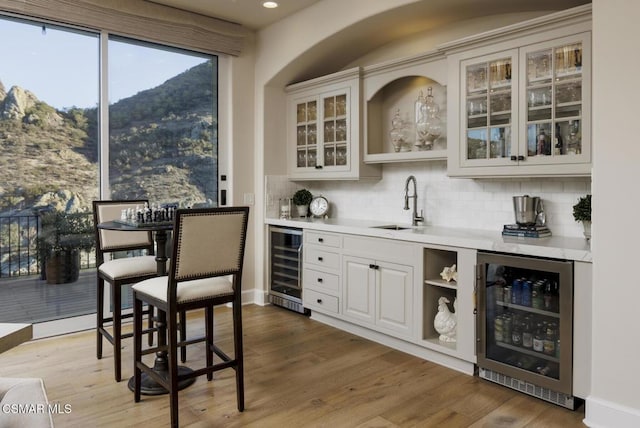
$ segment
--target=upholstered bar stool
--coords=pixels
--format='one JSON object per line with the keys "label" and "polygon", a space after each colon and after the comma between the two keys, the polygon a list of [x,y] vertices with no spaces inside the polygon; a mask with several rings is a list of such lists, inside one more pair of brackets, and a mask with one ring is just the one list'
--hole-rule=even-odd
{"label": "upholstered bar stool", "polygon": [[[168,277],[157,277],[143,281],[133,286],[134,302],[134,400],[139,403],[141,396],[142,372],[170,392],[171,423],[172,427],[178,427],[178,390],[180,385],[206,373],[208,381],[213,379],[213,372],[232,367],[236,373],[237,406],[239,411],[244,411],[243,362],[241,300],[243,263],[249,207],[224,207],[178,210],[174,220],[174,235],[170,269]],[[234,356],[230,357],[214,343],[214,305],[232,304]],[[154,306],[166,316],[166,328],[168,343],[164,343],[161,324],[163,316],[159,316],[159,334],[157,347],[142,350],[143,303]],[[178,341],[177,336],[179,314],[183,311],[205,308],[205,337]],[[205,367],[194,370],[179,370],[177,359],[178,348],[205,341]],[[161,375],[157,365],[149,366],[142,361],[142,355],[159,352],[156,362],[167,361],[168,370]],[[214,363],[214,354],[223,361]],[[161,354],[166,349],[167,357]]]}
{"label": "upholstered bar stool", "polygon": [[[131,318],[132,314],[122,314],[122,287],[158,276],[158,269],[154,254],[154,242],[151,232],[137,231],[132,232],[98,229],[97,224],[120,219],[122,210],[144,206],[147,200],[114,200],[112,201],[93,201],[93,211],[96,234],[97,299],[97,358],[102,359],[102,340],[103,336],[113,346],[115,377],[116,381],[121,381],[121,350],[123,338],[132,337],[132,333],[122,334],[121,325],[123,319]],[[105,282],[110,285],[112,316],[106,317],[104,311]],[[115,252],[126,252],[145,249],[147,255],[121,258],[111,258]],[[153,329],[153,307],[149,307],[145,313],[149,315],[149,330]],[[108,323],[112,323],[112,333],[104,325]],[[152,342],[152,335],[148,341]]]}

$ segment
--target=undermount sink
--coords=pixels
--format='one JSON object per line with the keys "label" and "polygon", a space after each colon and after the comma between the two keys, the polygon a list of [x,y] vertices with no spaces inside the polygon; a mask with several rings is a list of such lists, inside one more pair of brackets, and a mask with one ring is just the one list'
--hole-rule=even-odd
{"label": "undermount sink", "polygon": [[394,225],[384,225],[380,226],[372,226],[372,228],[384,229],[389,230],[402,230],[411,229],[411,227],[410,226]]}

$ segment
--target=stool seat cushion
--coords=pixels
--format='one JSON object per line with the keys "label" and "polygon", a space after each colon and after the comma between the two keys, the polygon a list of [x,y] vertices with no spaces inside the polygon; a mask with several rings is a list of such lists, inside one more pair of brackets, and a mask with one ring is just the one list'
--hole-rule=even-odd
{"label": "stool seat cushion", "polygon": [[[182,303],[206,299],[214,297],[229,295],[233,295],[233,285],[231,276],[222,276],[178,282],[176,292],[176,299],[177,303]],[[136,292],[144,294],[161,301],[167,302],[167,297],[168,277],[156,277],[139,282],[132,287]]]}
{"label": "stool seat cushion", "polygon": [[137,257],[131,257],[115,259],[105,262],[98,267],[99,272],[111,280],[120,280],[133,277],[145,276],[146,275],[158,273],[157,263],[154,256],[139,256]]}

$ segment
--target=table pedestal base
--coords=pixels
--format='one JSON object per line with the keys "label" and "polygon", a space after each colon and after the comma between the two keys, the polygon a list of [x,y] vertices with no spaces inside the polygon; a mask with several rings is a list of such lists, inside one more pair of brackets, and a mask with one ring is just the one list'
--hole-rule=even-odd
{"label": "table pedestal base", "polygon": [[[141,374],[141,395],[159,395],[166,394],[170,392],[143,371]],[[178,382],[178,390],[181,390],[191,385],[195,382],[196,378],[190,378]],[[153,370],[161,376],[166,379],[168,378],[168,371],[166,368],[158,367],[158,364],[156,363]],[[193,370],[184,366],[178,366],[178,376],[193,372]],[[134,377],[131,377],[128,382],[128,388],[135,393],[135,381]]]}

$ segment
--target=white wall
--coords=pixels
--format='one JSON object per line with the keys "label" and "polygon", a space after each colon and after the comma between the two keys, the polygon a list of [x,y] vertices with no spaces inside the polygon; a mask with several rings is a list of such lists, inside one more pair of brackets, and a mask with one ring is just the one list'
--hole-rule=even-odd
{"label": "white wall", "polygon": [[640,309],[640,281],[635,271],[639,258],[640,229],[631,226],[640,212],[640,200],[637,196],[637,185],[640,181],[640,145],[637,140],[638,130],[638,101],[640,97],[640,88],[637,77],[640,66],[637,43],[640,38],[640,2],[625,0],[593,0],[593,128],[594,154],[593,177],[593,216],[594,222],[592,252],[594,261],[593,334],[592,394],[587,401],[587,423],[592,426],[603,426],[620,428],[640,426],[640,371],[637,366],[640,359]]}

